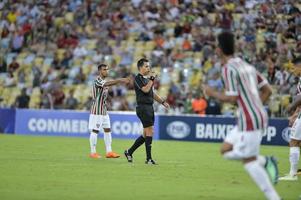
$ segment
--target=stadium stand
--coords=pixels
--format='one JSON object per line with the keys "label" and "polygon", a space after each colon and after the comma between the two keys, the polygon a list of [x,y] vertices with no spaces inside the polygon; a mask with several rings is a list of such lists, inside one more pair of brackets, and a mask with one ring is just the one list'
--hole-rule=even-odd
{"label": "stadium stand", "polygon": [[[210,1],[200,0],[136,0],[114,1],[73,0],[63,1],[52,0],[34,1],[11,1],[5,0],[0,2],[0,85],[1,107],[14,107],[15,99],[24,87],[30,95],[29,108],[48,108],[60,109],[65,108],[65,102],[70,91],[74,89],[74,97],[78,102],[76,109],[88,109],[90,86],[96,73],[96,63],[105,62],[111,66],[110,76],[114,78],[132,75],[137,72],[136,67],[136,61],[143,56],[151,59],[153,68],[160,75],[155,86],[161,96],[177,95],[177,101],[169,112],[174,114],[186,103],[188,93],[195,97],[199,95],[201,82],[220,81],[221,77],[214,76],[220,69],[220,64],[214,53],[216,34],[223,30],[231,30],[235,32],[238,43],[237,49],[239,55],[252,64],[265,75],[274,88],[273,102],[266,106],[272,116],[287,116],[285,109],[295,91],[296,79],[290,72],[292,66],[291,61],[294,57],[300,56],[301,50],[301,5],[300,1],[289,0],[285,1],[267,0],[214,0]],[[109,109],[114,110],[135,109],[135,101],[131,84],[127,88],[120,86],[112,87]],[[229,105],[222,105],[222,111],[223,115],[233,115],[233,107]],[[60,99],[62,105],[55,106],[57,93],[61,93],[65,97]],[[190,113],[192,109],[179,110]],[[166,112],[158,107],[157,112]],[[121,107],[116,105],[128,105]],[[116,103],[121,100],[122,104]]]}

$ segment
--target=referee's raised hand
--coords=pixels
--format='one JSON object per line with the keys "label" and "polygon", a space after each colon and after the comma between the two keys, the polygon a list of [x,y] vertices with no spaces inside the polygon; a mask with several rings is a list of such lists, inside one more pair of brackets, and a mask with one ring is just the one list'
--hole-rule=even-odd
{"label": "referee's raised hand", "polygon": [[152,72],[151,70],[149,79],[153,81],[157,78],[157,74],[153,71]]}

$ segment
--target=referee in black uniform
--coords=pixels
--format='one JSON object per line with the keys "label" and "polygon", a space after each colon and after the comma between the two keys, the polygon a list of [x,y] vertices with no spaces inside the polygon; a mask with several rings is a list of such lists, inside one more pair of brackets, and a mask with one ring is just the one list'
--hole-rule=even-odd
{"label": "referee in black uniform", "polygon": [[[134,151],[138,148],[145,142],[146,154],[146,164],[151,164],[155,165],[156,163],[152,158],[151,151],[151,147],[153,136],[154,131],[153,127],[154,123],[154,112],[153,105],[154,99],[168,109],[170,105],[165,101],[153,91],[153,87],[154,81],[156,77],[155,74],[150,71],[150,65],[148,60],[142,57],[137,63],[139,73],[135,76],[134,85],[136,96],[137,105],[136,109],[136,113],[143,125],[143,136],[138,137],[132,146],[127,150],[126,149],[124,153],[128,161],[129,162],[133,162],[133,156]],[[150,78],[146,78],[147,75]]]}

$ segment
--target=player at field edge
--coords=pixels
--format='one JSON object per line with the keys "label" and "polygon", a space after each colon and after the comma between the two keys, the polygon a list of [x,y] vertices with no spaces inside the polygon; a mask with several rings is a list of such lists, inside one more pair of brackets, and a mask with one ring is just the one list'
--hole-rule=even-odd
{"label": "player at field edge", "polygon": [[289,105],[288,110],[289,114],[293,112],[293,114],[289,119],[289,125],[291,126],[290,133],[290,140],[289,145],[290,149],[289,154],[290,170],[289,174],[279,178],[279,180],[288,181],[297,181],[298,179],[298,165],[300,157],[301,135],[301,106],[300,108],[301,102],[301,57],[299,57],[293,60],[294,65],[293,70],[293,74],[297,77],[299,77],[299,83],[298,81],[296,96],[293,102]]}
{"label": "player at field edge", "polygon": [[89,124],[90,138],[89,137],[91,151],[90,156],[92,158],[101,158],[100,154],[96,152],[97,139],[100,128],[103,128],[104,134],[104,141],[106,149],[106,158],[117,158],[121,156],[113,151],[111,146],[112,140],[111,131],[110,118],[107,112],[106,100],[107,98],[109,86],[120,84],[128,84],[131,80],[128,78],[118,78],[120,79],[106,81],[105,79],[108,75],[109,67],[105,64],[98,64],[98,76],[94,81],[92,87],[92,96],[93,100],[90,112],[89,120]]}
{"label": "player at field edge", "polygon": [[225,92],[219,92],[206,85],[203,85],[203,91],[205,95],[215,98],[223,102],[227,102],[238,105],[237,116],[238,117],[237,124],[227,135],[221,147],[221,153],[225,159],[236,160],[241,160],[245,169],[250,176],[263,193],[268,200],[280,200],[279,196],[272,184],[271,181],[276,185],[278,178],[278,170],[277,163],[274,157],[266,157],[259,154],[261,140],[264,132],[267,127],[268,120],[268,116],[264,107],[263,103],[267,101],[272,92],[270,86],[265,78],[252,66],[244,61],[240,58],[235,56],[235,37],[233,33],[229,32],[223,32],[218,35],[216,53],[220,58],[222,66],[222,76],[225,87]]}

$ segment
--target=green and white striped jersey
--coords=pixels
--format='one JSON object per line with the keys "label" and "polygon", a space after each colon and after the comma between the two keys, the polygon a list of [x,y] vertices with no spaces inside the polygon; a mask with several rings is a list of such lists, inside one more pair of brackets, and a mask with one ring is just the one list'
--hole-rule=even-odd
{"label": "green and white striped jersey", "polygon": [[102,79],[100,78],[102,77],[97,77],[94,81],[93,85],[92,86],[92,94],[93,102],[92,104],[90,113],[96,115],[106,115],[107,113],[106,100],[108,93],[108,87],[105,87],[104,85],[106,81]]}

